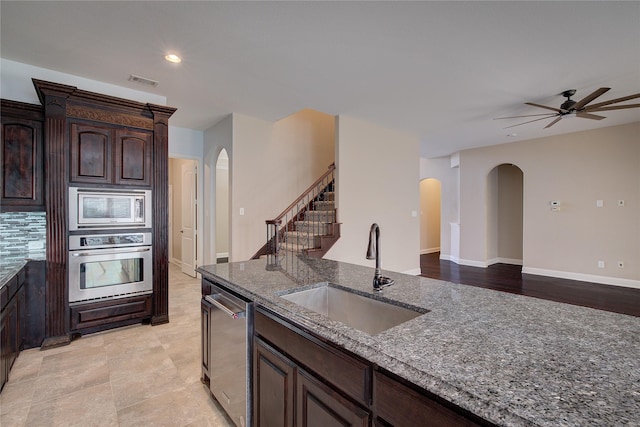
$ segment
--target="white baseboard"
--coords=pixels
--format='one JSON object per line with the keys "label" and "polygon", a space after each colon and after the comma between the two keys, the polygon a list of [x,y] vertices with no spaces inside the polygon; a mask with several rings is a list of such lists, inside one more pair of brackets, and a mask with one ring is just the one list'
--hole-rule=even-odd
{"label": "white baseboard", "polygon": [[183,266],[182,265],[182,264],[181,260],[179,260],[175,258],[171,258],[170,261],[172,263],[178,266],[179,267]]}
{"label": "white baseboard", "polygon": [[440,251],[440,247],[434,247],[436,248],[421,249],[420,252],[421,256],[423,254],[426,254],[438,252]]}
{"label": "white baseboard", "polygon": [[489,265],[487,262],[481,261],[470,260],[462,259],[458,259],[458,264],[463,265],[477,267],[485,268]]}
{"label": "white baseboard", "polygon": [[640,289],[640,280],[636,280],[602,276],[589,274],[577,273],[528,267],[523,267],[522,273],[527,274],[537,275],[589,282],[596,283]]}
{"label": "white baseboard", "polygon": [[501,263],[515,265],[523,265],[523,260],[519,259],[515,259],[496,257],[498,258],[494,258],[487,261],[487,266],[489,266],[494,264]]}
{"label": "white baseboard", "polygon": [[418,276],[422,273],[420,268],[415,268],[417,269],[413,269],[402,272],[404,274],[412,275],[417,276]]}
{"label": "white baseboard", "polygon": [[451,255],[442,254],[441,252],[440,258],[441,260],[445,260],[453,262],[458,264],[459,262],[459,258]]}
{"label": "white baseboard", "polygon": [[222,253],[216,253],[216,258],[227,258],[229,257],[229,253],[228,252],[224,252]]}

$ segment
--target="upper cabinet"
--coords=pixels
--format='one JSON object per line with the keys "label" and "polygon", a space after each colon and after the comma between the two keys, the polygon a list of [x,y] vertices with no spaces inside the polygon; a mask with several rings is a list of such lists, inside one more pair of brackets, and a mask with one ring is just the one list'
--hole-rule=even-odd
{"label": "upper cabinet", "polygon": [[85,183],[114,185],[130,185],[150,187],[152,183],[151,179],[153,134],[151,131],[125,129],[99,125],[71,122],[70,127],[70,153],[71,157],[70,178],[71,183]]}
{"label": "upper cabinet", "polygon": [[1,135],[0,139],[2,160],[2,167],[0,205],[1,211],[31,211],[44,210],[43,164],[44,160],[43,147],[43,116],[42,107],[13,101],[2,100],[1,107]]}

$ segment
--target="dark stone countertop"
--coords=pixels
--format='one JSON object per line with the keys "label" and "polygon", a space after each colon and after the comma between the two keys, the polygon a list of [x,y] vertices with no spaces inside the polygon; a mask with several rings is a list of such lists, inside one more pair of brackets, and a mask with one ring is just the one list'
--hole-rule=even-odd
{"label": "dark stone countertop", "polygon": [[27,264],[29,260],[45,260],[46,256],[44,250],[37,250],[39,251],[26,252],[12,256],[10,257],[0,257],[0,288],[4,287],[6,283],[10,280]]}
{"label": "dark stone countertop", "polygon": [[[373,268],[327,260],[300,258],[290,259],[277,269],[269,268],[265,259],[200,267],[199,272],[226,285],[240,294],[381,367],[498,425],[511,426],[640,426],[640,318],[517,295],[391,272],[383,272],[397,282],[379,295],[372,293]],[[283,299],[280,295],[323,282],[338,284],[364,295],[391,300],[396,304],[417,306],[429,312],[376,335],[371,336]]]}

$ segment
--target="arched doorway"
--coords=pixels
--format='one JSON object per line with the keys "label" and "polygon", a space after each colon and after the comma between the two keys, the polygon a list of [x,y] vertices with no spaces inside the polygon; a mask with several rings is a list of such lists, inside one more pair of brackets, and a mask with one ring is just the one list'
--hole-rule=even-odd
{"label": "arched doorway", "polygon": [[215,239],[216,263],[229,262],[230,237],[229,208],[230,193],[229,190],[229,159],[227,151],[223,148],[218,156],[216,164],[216,172],[215,181],[216,185],[215,192]]}
{"label": "arched doorway", "polygon": [[441,182],[434,178],[428,178],[420,181],[420,255],[433,254],[433,256],[439,256],[440,249],[441,229]]}
{"label": "arched doorway", "polygon": [[486,253],[487,265],[502,263],[522,265],[523,261],[523,210],[524,176],[523,172],[518,166],[511,164],[500,164],[490,171],[487,178],[487,248]]}

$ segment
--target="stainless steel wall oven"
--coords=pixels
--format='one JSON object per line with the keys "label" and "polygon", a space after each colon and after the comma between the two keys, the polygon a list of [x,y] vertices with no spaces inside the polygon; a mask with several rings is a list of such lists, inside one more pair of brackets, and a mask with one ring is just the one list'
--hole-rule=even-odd
{"label": "stainless steel wall oven", "polygon": [[118,298],[151,293],[153,288],[152,273],[152,257],[151,232],[131,232],[118,234],[73,235],[69,237],[69,302],[83,302],[107,298]]}

